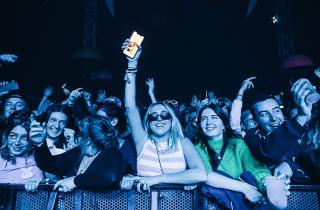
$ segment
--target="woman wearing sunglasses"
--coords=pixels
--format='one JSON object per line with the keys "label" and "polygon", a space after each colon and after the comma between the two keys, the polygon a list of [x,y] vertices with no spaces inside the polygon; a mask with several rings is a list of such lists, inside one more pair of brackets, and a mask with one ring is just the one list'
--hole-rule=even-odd
{"label": "woman wearing sunglasses", "polygon": [[[150,190],[150,186],[162,183],[169,183],[190,185],[206,181],[207,177],[203,163],[200,157],[197,153],[193,145],[189,139],[184,138],[181,126],[172,109],[166,104],[162,102],[153,103],[149,107],[143,121],[141,120],[138,108],[136,104],[136,77],[138,61],[141,51],[141,46],[133,59],[127,57],[128,61],[128,67],[126,71],[125,100],[126,111],[130,128],[137,152],[137,169],[139,177],[125,177],[122,181],[121,185],[122,189],[130,189],[134,181],[139,182],[138,189]],[[128,48],[132,43],[127,39],[123,44],[122,49]]]}

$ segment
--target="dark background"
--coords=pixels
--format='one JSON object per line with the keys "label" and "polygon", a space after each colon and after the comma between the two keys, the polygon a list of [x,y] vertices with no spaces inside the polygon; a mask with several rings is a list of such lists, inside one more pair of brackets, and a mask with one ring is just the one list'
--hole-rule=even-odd
{"label": "dark background", "polygon": [[[15,79],[19,81],[21,87],[30,98],[40,97],[45,86],[49,84],[59,87],[66,81],[69,88],[84,87],[93,91],[100,86],[107,90],[107,95],[116,95],[123,99],[123,78],[126,61],[120,49],[122,42],[135,30],[146,38],[143,43],[143,53],[138,74],[138,96],[140,100],[148,102],[147,91],[144,81],[151,76],[155,79],[156,95],[158,99],[175,99],[187,101],[193,94],[204,95],[204,90],[212,90],[219,96],[234,97],[240,85],[242,80],[250,76],[257,76],[256,86],[258,90],[270,90],[276,92],[281,89],[280,76],[280,65],[275,27],[272,23],[271,18],[274,14],[274,0],[260,0],[250,17],[246,18],[248,0],[161,0],[115,0],[115,9],[116,19],[112,18],[103,0],[99,0],[99,17],[97,43],[97,47],[102,54],[104,59],[102,67],[112,73],[113,80],[105,83],[88,81],[84,81],[82,77],[83,73],[80,67],[72,59],[72,55],[79,47],[83,47],[83,40],[84,0],[32,0],[28,1],[18,0],[2,0],[0,4],[1,29],[0,36],[0,53],[13,53],[19,56],[18,64],[7,64],[0,68],[1,80],[8,79]],[[320,43],[319,16],[320,2],[316,0],[293,0],[291,10],[293,19],[294,41],[296,52],[310,56],[316,64],[320,64]]]}

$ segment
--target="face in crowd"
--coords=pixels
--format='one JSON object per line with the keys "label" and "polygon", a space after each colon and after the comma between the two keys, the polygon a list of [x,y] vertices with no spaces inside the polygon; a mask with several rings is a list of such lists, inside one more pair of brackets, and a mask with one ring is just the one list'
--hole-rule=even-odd
{"label": "face in crowd", "polygon": [[4,106],[4,116],[7,120],[11,114],[16,111],[21,110],[25,110],[26,108],[26,103],[23,99],[16,97],[18,98],[12,97],[14,98],[9,98],[5,101]]}
{"label": "face in crowd", "polygon": [[252,114],[249,110],[245,110],[247,111],[243,112],[242,116],[241,125],[242,129],[246,131],[247,130],[254,128],[256,128],[258,124],[257,123]]}
{"label": "face in crowd", "polygon": [[195,111],[188,113],[185,118],[186,118],[185,120],[187,123],[188,124],[194,127],[196,127],[197,123],[197,112]]}
{"label": "face in crowd", "polygon": [[148,116],[147,120],[148,118],[149,129],[153,135],[157,136],[158,137],[162,137],[166,135],[170,132],[172,121],[172,117],[171,115],[166,108],[166,107],[161,104],[157,104],[151,107]]}
{"label": "face in crowd", "polygon": [[214,110],[208,107],[203,110],[200,116],[200,125],[202,133],[210,139],[214,139],[218,140],[223,138],[223,134],[225,127],[223,122],[219,116],[218,116]]}
{"label": "face in crowd", "polygon": [[46,128],[47,134],[50,139],[55,139],[59,138],[61,134],[63,134],[65,128],[67,124],[68,117],[65,113],[61,112],[52,112],[48,120]]}
{"label": "face in crowd", "polygon": [[258,123],[264,131],[268,132],[268,133],[273,131],[278,127],[284,122],[284,116],[280,107],[276,100],[270,98],[260,102],[255,103],[253,106],[255,116]]}
{"label": "face in crowd", "polygon": [[28,138],[28,133],[25,128],[19,125],[18,125],[11,130],[7,138],[8,147],[11,155],[14,156],[25,156],[29,152],[32,145]]}

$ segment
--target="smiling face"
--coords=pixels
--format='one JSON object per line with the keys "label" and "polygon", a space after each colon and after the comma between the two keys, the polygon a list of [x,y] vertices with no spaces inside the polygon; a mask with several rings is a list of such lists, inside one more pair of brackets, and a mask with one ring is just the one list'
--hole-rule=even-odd
{"label": "smiling face", "polygon": [[273,99],[266,99],[266,100],[259,102],[255,103],[253,106],[257,122],[266,132],[272,132],[284,122],[284,117],[281,109],[280,108],[278,103]]}
{"label": "smiling face", "polygon": [[170,114],[164,106],[160,104],[157,104],[150,108],[150,111],[148,115],[149,128],[152,134],[157,137],[162,137],[168,134],[171,128],[172,118]]}
{"label": "smiling face", "polygon": [[14,112],[19,110],[23,110],[26,109],[26,103],[23,99],[19,98],[9,98],[5,101],[4,105],[4,109],[3,113],[5,118],[9,118],[10,115]]}
{"label": "smiling face", "polygon": [[64,129],[66,126],[68,118],[67,115],[62,112],[52,112],[48,120],[47,125],[47,134],[50,139],[56,139],[60,137],[60,136],[64,131]]}
{"label": "smiling face", "polygon": [[28,134],[26,130],[26,129],[21,126],[15,126],[10,132],[7,139],[8,147],[11,155],[14,156],[23,156],[27,154],[28,154],[29,151],[32,145],[32,144],[28,139]]}
{"label": "smiling face", "polygon": [[211,139],[219,140],[223,138],[224,126],[223,122],[220,117],[216,114],[214,110],[210,108],[207,108],[202,111],[200,121],[200,126],[202,131],[204,135]]}

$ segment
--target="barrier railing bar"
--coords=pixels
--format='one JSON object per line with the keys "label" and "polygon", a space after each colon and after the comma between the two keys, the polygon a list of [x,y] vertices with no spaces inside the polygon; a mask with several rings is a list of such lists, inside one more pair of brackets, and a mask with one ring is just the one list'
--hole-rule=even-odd
{"label": "barrier railing bar", "polygon": [[128,210],[135,210],[135,202],[136,194],[134,190],[130,190],[127,192],[128,200]]}
{"label": "barrier railing bar", "polygon": [[49,198],[47,208],[47,210],[54,210],[58,196],[58,192],[53,192],[55,191],[51,192],[50,191]]}
{"label": "barrier railing bar", "polygon": [[159,194],[158,190],[154,191],[151,191],[151,210],[158,210],[158,202]]}
{"label": "barrier railing bar", "polygon": [[84,194],[80,191],[76,191],[75,196],[75,205],[74,210],[81,210],[82,204],[82,194]]}

